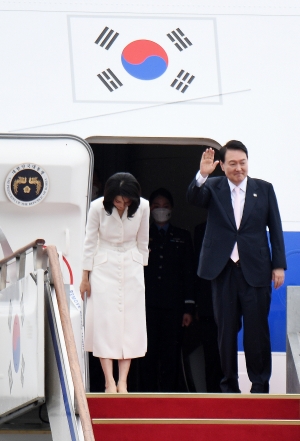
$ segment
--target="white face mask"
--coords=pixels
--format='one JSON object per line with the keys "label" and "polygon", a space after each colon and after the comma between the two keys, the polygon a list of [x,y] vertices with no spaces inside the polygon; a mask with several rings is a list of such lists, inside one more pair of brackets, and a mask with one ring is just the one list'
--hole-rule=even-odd
{"label": "white face mask", "polygon": [[154,220],[157,222],[161,223],[169,221],[169,220],[171,216],[171,210],[166,208],[156,208],[152,210],[151,214]]}

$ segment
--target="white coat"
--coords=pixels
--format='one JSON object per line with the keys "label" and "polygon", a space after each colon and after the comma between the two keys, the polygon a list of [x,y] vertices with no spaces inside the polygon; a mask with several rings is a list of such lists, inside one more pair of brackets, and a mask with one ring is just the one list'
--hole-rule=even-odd
{"label": "white coat", "polygon": [[115,359],[123,359],[140,357],[145,355],[147,348],[147,342],[145,308],[145,294],[143,265],[147,265],[148,261],[149,221],[149,202],[141,197],[139,207],[132,218],[127,218],[127,207],[121,219],[115,206],[111,215],[108,215],[103,206],[103,197],[92,202],[88,215],[84,247],[83,270],[90,270],[91,295],[87,301],[85,336],[85,350],[91,352],[97,357]]}

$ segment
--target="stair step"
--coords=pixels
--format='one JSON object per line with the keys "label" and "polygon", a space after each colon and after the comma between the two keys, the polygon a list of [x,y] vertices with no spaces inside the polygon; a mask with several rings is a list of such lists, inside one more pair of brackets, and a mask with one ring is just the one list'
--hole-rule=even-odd
{"label": "stair step", "polygon": [[197,441],[252,441],[255,439],[257,441],[299,441],[299,432],[300,421],[296,420],[253,420],[245,419],[241,420],[215,419],[113,419],[93,419],[93,428],[96,441],[105,439],[107,441],[146,441],[193,441],[197,438]]}
{"label": "stair step", "polygon": [[116,394],[87,394],[88,403],[92,419],[166,419],[226,420],[292,420],[296,421],[300,420],[300,398],[296,395],[257,395],[253,394],[249,395],[215,394],[128,394],[124,395]]}
{"label": "stair step", "polygon": [[100,419],[96,418],[92,420],[92,424],[98,424],[105,425],[116,424],[129,425],[127,424],[135,425],[144,424],[157,425],[205,425],[209,424],[232,425],[271,425],[294,426],[300,426],[300,420],[280,420],[258,419],[198,419],[178,418],[174,419],[162,418],[133,418],[129,419],[123,418],[108,418]]}

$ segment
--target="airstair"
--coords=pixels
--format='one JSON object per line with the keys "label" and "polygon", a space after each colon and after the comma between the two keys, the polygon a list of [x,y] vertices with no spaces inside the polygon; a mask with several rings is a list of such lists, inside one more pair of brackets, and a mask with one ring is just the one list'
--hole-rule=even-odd
{"label": "airstair", "polygon": [[[70,313],[58,253],[55,246],[44,247],[45,240],[38,239],[0,261],[0,327],[2,335],[0,343],[1,352],[0,367],[1,378],[0,383],[1,396],[0,405],[0,439],[21,439],[29,433],[38,435],[40,440],[47,432],[44,425],[39,429],[37,424],[32,423],[30,428],[23,422],[22,430],[18,426],[18,420],[23,416],[46,404],[51,431],[51,440],[56,441],[93,441],[94,437],[85,393],[84,380],[80,366],[70,317]],[[39,411],[41,421],[43,422],[42,415]]]}
{"label": "airstair", "polygon": [[187,394],[129,394],[121,397],[116,395],[110,396],[103,394],[88,394],[88,401],[96,440],[102,440],[111,441],[115,440],[124,441],[130,440],[139,441],[180,441],[184,440],[213,441],[219,440],[224,441],[295,441],[300,439],[300,420],[299,409],[300,401],[299,396],[291,395],[280,396],[272,395],[267,395]]}
{"label": "airstair", "polygon": [[[0,326],[1,332],[0,349],[1,353],[0,364],[0,441],[26,440],[81,441],[105,440],[110,441],[177,441],[197,439],[201,441],[254,441],[287,441],[300,440],[300,395],[290,395],[163,394],[85,394],[85,378],[81,369],[71,323],[68,287],[63,282],[60,258],[55,246],[45,246],[45,240],[37,239],[0,261]],[[25,416],[36,415],[40,425]]]}

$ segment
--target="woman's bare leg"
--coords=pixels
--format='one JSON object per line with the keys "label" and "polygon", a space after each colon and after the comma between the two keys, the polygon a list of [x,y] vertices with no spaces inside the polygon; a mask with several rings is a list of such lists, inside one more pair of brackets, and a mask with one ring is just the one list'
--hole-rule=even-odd
{"label": "woman's bare leg", "polygon": [[119,378],[117,387],[117,391],[120,393],[127,393],[127,378],[131,362],[131,359],[120,359],[119,361],[118,359],[119,373]]}
{"label": "woman's bare leg", "polygon": [[115,382],[113,375],[113,361],[112,359],[100,358],[100,361],[105,378],[105,392],[108,393],[116,393],[117,391],[116,385]]}

